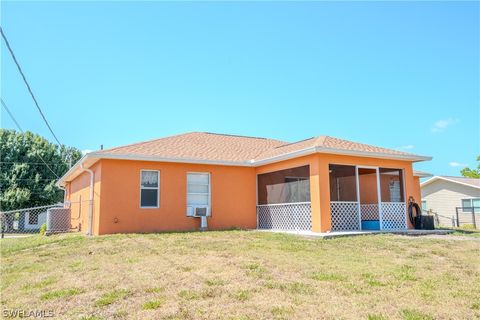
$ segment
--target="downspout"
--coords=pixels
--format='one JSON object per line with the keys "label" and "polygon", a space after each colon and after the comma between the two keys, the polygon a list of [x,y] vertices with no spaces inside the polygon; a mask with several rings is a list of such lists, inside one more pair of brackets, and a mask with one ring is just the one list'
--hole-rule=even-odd
{"label": "downspout", "polygon": [[90,175],[90,187],[89,206],[89,230],[87,234],[91,236],[92,234],[93,236],[93,206],[94,186],[94,173],[92,170],[88,169],[83,166],[83,162],[80,163],[80,168],[84,171],[88,172]]}

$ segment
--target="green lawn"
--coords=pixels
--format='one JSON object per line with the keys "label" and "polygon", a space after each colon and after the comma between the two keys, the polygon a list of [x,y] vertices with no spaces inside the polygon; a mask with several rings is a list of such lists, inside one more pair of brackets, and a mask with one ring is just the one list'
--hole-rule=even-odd
{"label": "green lawn", "polygon": [[252,231],[227,231],[221,232],[113,235],[89,238],[79,234],[61,235],[46,237],[37,236],[1,240],[1,297],[2,309],[53,310],[57,318],[70,319],[337,319],[467,319],[480,318],[480,238],[471,234],[430,237],[410,237],[391,235],[372,235],[324,240]]}

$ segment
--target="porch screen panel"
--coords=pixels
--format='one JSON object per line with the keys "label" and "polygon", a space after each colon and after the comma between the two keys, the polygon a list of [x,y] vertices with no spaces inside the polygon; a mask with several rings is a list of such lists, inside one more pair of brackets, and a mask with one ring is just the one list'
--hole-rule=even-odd
{"label": "porch screen panel", "polygon": [[379,168],[380,176],[381,198],[381,202],[405,202],[403,176],[403,170],[401,169]]}
{"label": "porch screen panel", "polygon": [[310,194],[309,165],[306,166],[298,167],[262,174],[258,175],[258,205],[287,203],[310,202]]}
{"label": "porch screen panel", "polygon": [[407,215],[403,183],[403,169],[379,168],[380,178],[381,197],[382,219],[382,226],[384,230],[402,230],[407,228]]}
{"label": "porch screen panel", "polygon": [[357,192],[355,166],[339,165],[329,165],[330,192],[330,201],[344,201],[346,202],[357,201]]}

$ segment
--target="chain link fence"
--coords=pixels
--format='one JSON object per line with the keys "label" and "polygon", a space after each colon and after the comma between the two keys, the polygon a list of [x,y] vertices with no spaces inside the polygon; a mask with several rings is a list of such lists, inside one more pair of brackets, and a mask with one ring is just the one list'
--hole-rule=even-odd
{"label": "chain link fence", "polygon": [[453,211],[451,216],[441,215],[431,210],[422,210],[422,213],[428,215],[433,215],[434,217],[435,227],[451,227],[480,229],[480,207],[456,207],[454,213]]}
{"label": "chain link fence", "polygon": [[0,212],[0,225],[1,237],[15,237],[25,235],[40,233],[40,229],[44,229],[46,235],[81,230],[82,222],[82,210],[88,210],[89,201],[80,201],[76,202],[59,203],[51,205],[32,207]]}
{"label": "chain link fence", "polygon": [[457,207],[455,213],[456,227],[471,228],[476,229],[480,229],[480,207]]}

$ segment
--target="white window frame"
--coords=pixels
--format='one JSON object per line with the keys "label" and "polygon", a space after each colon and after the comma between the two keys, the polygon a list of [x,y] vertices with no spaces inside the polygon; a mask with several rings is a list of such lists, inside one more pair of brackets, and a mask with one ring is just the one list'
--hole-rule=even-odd
{"label": "white window frame", "polygon": [[[480,198],[464,198],[462,199],[461,200],[461,207],[463,212],[471,213],[474,206],[473,200],[480,200]],[[469,201],[470,203],[471,204],[467,207],[464,207],[463,204],[464,201]],[[469,209],[464,209],[464,208],[468,208]],[[474,209],[477,208],[476,206]],[[477,213],[477,211],[474,212]]]}
{"label": "white window frame", "polygon": [[426,200],[421,200],[421,204],[422,210],[428,211],[427,202]]}
{"label": "white window frame", "polygon": [[196,195],[205,195],[205,193],[198,193],[188,192],[188,175],[192,174],[193,176],[194,174],[201,175],[207,175],[208,177],[208,195],[207,200],[208,198],[208,203],[207,205],[209,209],[207,210],[211,215],[211,173],[209,172],[187,172],[186,175],[186,199],[185,197],[186,203],[186,208],[195,206],[193,205],[189,205],[188,202],[188,196],[189,194]]}
{"label": "white window frame", "polygon": [[[160,180],[161,182],[160,174],[160,170],[142,169],[140,171],[140,183],[139,194],[140,192],[139,199],[139,205],[141,209],[156,209],[160,208]],[[142,191],[143,189],[148,190],[152,190],[157,189],[157,206],[142,206]],[[142,172],[157,172],[158,178],[158,187],[143,187],[142,184]]]}

